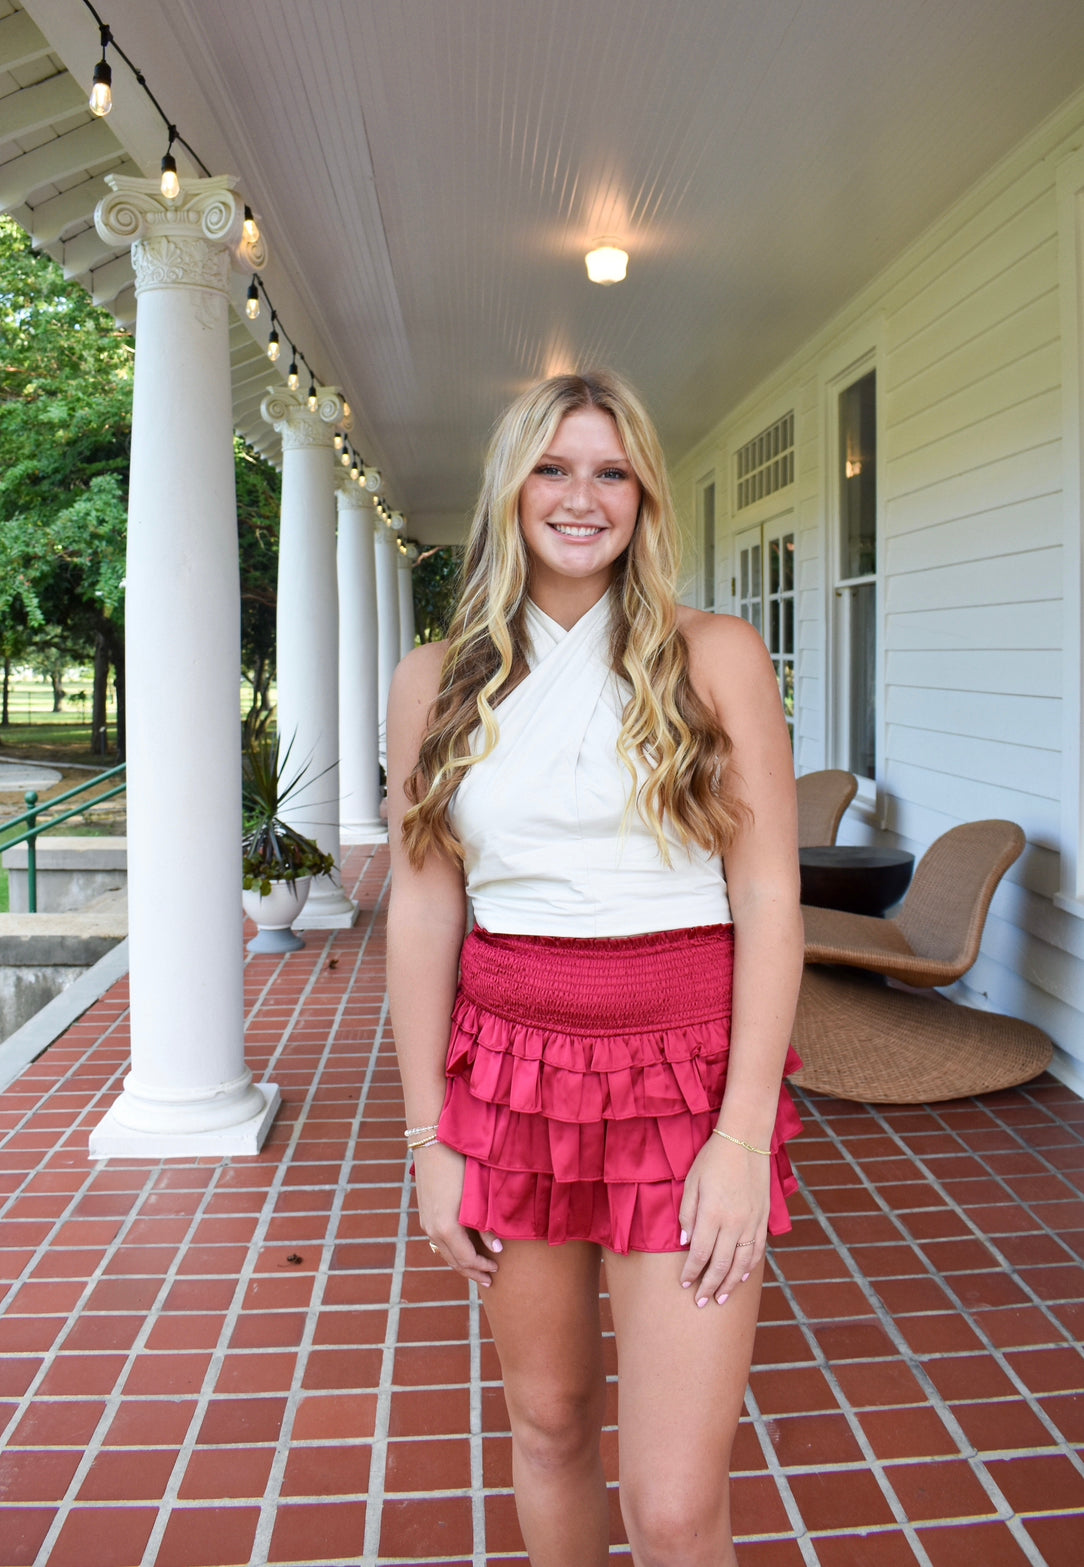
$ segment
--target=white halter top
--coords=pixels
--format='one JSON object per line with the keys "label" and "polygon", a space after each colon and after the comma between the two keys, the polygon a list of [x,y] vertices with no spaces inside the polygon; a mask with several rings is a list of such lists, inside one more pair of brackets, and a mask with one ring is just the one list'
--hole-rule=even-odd
{"label": "white halter top", "polygon": [[[730,922],[730,914],[721,860],[696,847],[687,850],[668,828],[671,867],[663,864],[655,839],[635,810],[624,816],[631,780],[615,749],[629,687],[609,667],[610,599],[607,594],[568,631],[528,601],[527,624],[531,642],[530,673],[495,711],[501,734],[496,750],[466,773],[452,801],[451,822],[465,849],[466,884],[478,925],[496,933],[592,937],[612,937]],[[480,729],[473,743],[483,749]]]}

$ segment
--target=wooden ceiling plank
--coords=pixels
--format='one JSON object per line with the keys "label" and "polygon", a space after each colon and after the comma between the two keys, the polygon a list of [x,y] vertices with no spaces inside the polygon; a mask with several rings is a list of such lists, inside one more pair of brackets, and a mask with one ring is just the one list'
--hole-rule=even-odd
{"label": "wooden ceiling plank", "polygon": [[[11,213],[30,233],[36,246],[40,248],[58,239],[63,232],[81,220],[92,220],[95,206],[109,191],[102,178],[92,179],[40,202],[32,208],[27,208],[25,220],[20,212]],[[126,159],[110,172],[126,176],[140,177],[142,172],[132,160]]]}
{"label": "wooden ceiling plank", "polygon": [[122,150],[111,128],[103,121],[94,121],[49,142],[0,166],[0,211],[7,211],[25,202],[31,194],[42,186],[85,169],[89,166],[104,161]]}
{"label": "wooden ceiling plank", "polygon": [[79,84],[66,72],[62,72],[35,85],[23,88],[0,99],[0,142],[18,138],[81,111],[88,112],[86,96]]}
{"label": "wooden ceiling plank", "polygon": [[0,21],[0,70],[11,70],[49,53],[50,45],[26,11],[17,11]]}

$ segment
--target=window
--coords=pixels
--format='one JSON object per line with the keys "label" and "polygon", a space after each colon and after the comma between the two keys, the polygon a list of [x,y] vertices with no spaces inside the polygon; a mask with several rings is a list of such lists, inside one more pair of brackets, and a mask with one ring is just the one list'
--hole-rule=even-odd
{"label": "window", "polygon": [[739,449],[735,456],[736,484],[736,508],[739,512],[794,482],[794,412],[790,411]]}
{"label": "window", "polygon": [[795,707],[795,538],[792,516],[789,512],[774,521],[745,530],[736,536],[735,606],[738,614],[760,631],[774,663],[789,731],[793,742]]}
{"label": "window", "polygon": [[716,606],[715,577],[715,484],[713,478],[702,483],[699,493],[700,537],[702,568],[702,605],[705,610],[713,611]]}
{"label": "window", "polygon": [[836,747],[838,764],[862,778],[876,778],[876,645],[877,605],[876,376],[872,369],[837,394],[838,458],[836,491],[838,498],[838,541],[835,567]]}

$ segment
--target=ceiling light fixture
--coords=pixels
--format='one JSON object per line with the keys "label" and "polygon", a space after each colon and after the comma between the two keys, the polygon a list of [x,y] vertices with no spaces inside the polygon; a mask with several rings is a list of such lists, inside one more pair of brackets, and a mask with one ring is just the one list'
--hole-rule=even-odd
{"label": "ceiling light fixture", "polygon": [[609,285],[622,281],[626,277],[628,261],[628,253],[609,241],[600,241],[585,257],[586,268],[589,279],[593,282],[602,285]]}

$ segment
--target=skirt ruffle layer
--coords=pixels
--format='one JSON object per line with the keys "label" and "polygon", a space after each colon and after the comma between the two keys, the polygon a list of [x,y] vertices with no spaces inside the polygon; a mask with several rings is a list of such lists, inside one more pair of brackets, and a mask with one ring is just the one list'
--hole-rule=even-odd
{"label": "skirt ruffle layer", "polygon": [[[465,948],[463,974],[475,995],[458,994],[447,1062],[448,1087],[438,1135],[468,1157],[461,1223],[511,1239],[594,1242],[619,1252],[679,1250],[678,1212],[689,1167],[712,1133],[725,1086],[729,1038],[729,991],[732,939],[728,926],[709,931],[673,932],[603,943],[501,937],[500,982],[507,985],[509,943],[520,947],[515,1010],[530,1009],[532,989],[544,990],[554,1015],[553,967],[560,971],[561,1021],[566,1026],[577,1010],[568,968],[576,970],[590,1029],[540,1027],[500,1015],[475,999],[490,988],[478,975],[486,957],[487,932],[473,932]],[[783,1087],[773,1135],[769,1229],[777,1235],[791,1228],[786,1199],[798,1189],[784,1144],[802,1128],[792,1100]],[[724,1014],[645,1030],[618,1034],[611,1026],[622,1010],[639,1021],[668,992],[677,1011],[682,994],[703,1012],[705,962]],[[638,956],[634,992],[610,996],[600,1016],[599,996],[613,990],[618,974],[627,988],[629,956]],[[791,1050],[784,1070],[795,1071],[801,1063]]]}

